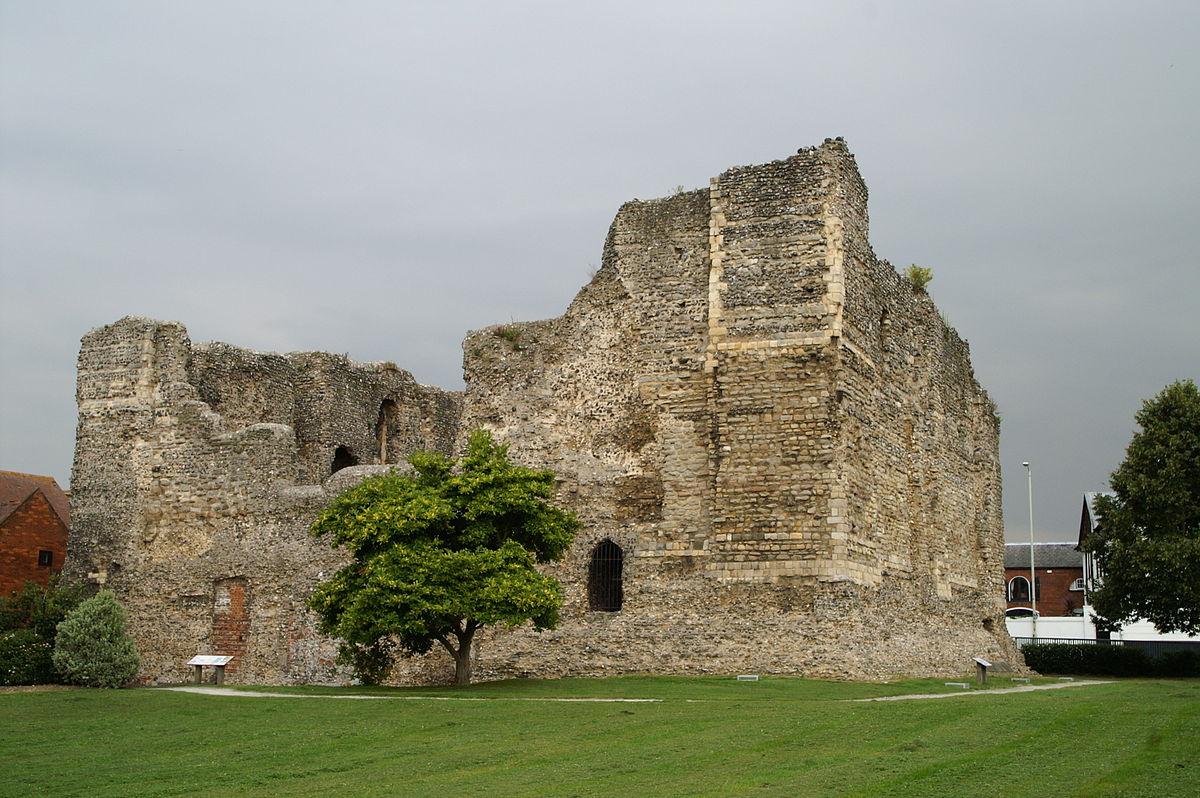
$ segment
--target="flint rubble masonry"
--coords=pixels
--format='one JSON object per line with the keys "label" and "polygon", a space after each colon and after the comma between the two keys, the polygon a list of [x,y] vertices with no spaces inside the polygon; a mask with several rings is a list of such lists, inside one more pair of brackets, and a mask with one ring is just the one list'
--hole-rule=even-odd
{"label": "flint rubble masonry", "polygon": [[[563,621],[556,631],[486,630],[478,644],[477,678],[631,673],[782,673],[856,679],[965,673],[972,656],[1019,662],[1005,630],[997,416],[972,372],[967,345],[943,321],[929,297],[873,254],[867,238],[866,187],[840,138],[769,164],[730,169],[704,189],[622,206],[607,236],[601,268],[560,318],[471,333],[464,342],[464,395],[421,386],[391,364],[358,364],[324,353],[262,354],[219,344],[191,345],[181,325],[131,317],[87,334],[79,358],[80,423],[73,483],[76,525],[68,567],[116,590],[130,613],[143,655],[143,681],[185,681],[190,656],[243,646],[231,680],[252,683],[338,682],[347,676],[329,669],[336,644],[318,635],[303,601],[343,560],[306,533],[315,514],[337,491],[423,447],[455,453],[471,428],[491,428],[517,461],[559,473],[559,501],[577,511],[586,526],[563,562],[547,567],[565,586]],[[592,553],[607,539],[622,548],[620,611],[589,611],[588,576]],[[447,682],[454,672],[449,659],[435,656],[400,663],[394,678],[409,683]],[[360,463],[330,475],[336,457]]]}

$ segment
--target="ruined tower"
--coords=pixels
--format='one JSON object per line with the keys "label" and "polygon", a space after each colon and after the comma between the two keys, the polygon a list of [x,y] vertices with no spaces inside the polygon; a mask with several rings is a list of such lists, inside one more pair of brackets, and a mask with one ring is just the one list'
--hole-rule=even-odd
{"label": "ruined tower", "polygon": [[[246,640],[268,633],[286,653],[275,666],[245,664],[245,681],[311,680],[329,643],[315,639],[300,601],[337,558],[308,540],[305,527],[345,474],[322,486],[329,458],[369,449],[386,403],[409,420],[395,429],[396,454],[425,446],[447,450],[471,428],[486,427],[511,444],[510,457],[560,474],[559,499],[579,513],[585,527],[564,561],[549,567],[566,587],[562,625],[553,632],[490,630],[479,646],[478,676],[575,675],[639,672],[711,673],[746,670],[855,678],[957,672],[976,654],[1009,661],[1014,655],[1003,624],[998,418],[971,370],[967,346],[943,320],[926,293],[873,254],[867,236],[866,189],[843,142],[834,140],[770,164],[730,169],[704,189],[622,206],[607,236],[601,269],[560,318],[475,332],[464,341],[465,396],[415,386],[405,374],[314,355],[258,355],[217,345],[189,350],[178,326],[162,325],[175,347],[146,344],[150,321],[127,321],[88,335],[80,359],[81,422],[76,464],[76,517],[86,531],[72,558],[117,584],[132,615],[160,616],[163,602],[194,603],[190,654],[219,647],[216,629],[232,614],[238,590],[272,611],[246,610]],[[234,547],[248,534],[258,535],[259,561],[238,566],[246,550],[197,576],[198,548],[218,539]],[[402,665],[399,679],[437,679],[438,663]],[[333,401],[345,381],[362,387],[362,401]],[[123,511],[109,522],[95,512],[110,494]],[[106,371],[118,351],[128,375],[113,381]],[[247,467],[274,480],[246,485],[238,477]],[[123,330],[142,325],[138,344]],[[174,672],[166,662],[148,680]]]}
{"label": "ruined tower", "polygon": [[[730,169],[701,190],[623,206],[609,231],[601,270],[561,318],[472,335],[465,343],[467,384],[464,426],[495,429],[529,463],[550,464],[563,479],[563,495],[585,522],[585,530],[557,574],[567,586],[563,626],[529,655],[537,637],[499,635],[480,663],[502,674],[536,658],[571,673],[620,670],[721,671],[737,668],[843,676],[934,673],[981,651],[1010,660],[999,600],[1002,549],[997,416],[971,370],[967,346],[944,321],[925,292],[874,256],[868,240],[867,191],[844,143],[837,139],[772,164]],[[616,554],[620,550],[622,609],[597,612],[587,584],[594,558]]]}

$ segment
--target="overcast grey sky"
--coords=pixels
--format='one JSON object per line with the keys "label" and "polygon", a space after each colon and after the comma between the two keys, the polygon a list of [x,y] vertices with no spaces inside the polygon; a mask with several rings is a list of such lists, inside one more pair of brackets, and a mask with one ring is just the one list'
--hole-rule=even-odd
{"label": "overcast grey sky", "polygon": [[1200,2],[1031,2],[478,2],[73,2],[0,0],[0,469],[42,473],[69,482],[75,420],[74,364],[81,335],[129,314],[184,321],[194,341],[219,340],[259,350],[330,350],[361,360],[392,359],[426,383],[461,388],[461,338],[470,327],[560,315],[598,261],[607,227],[621,202],[698,186],[730,166],[774,160],[833,136],[845,136],[869,187],[872,242],[883,259],[933,268],[931,294],[972,347],[976,374],[1000,408],[1008,538],[1028,540],[1025,459],[1034,463],[1035,534],[1042,540],[1074,539],[1083,491],[1102,489],[1125,451],[1139,404],[1176,378],[1200,378],[1200,272],[1195,245],[1200,209]]}

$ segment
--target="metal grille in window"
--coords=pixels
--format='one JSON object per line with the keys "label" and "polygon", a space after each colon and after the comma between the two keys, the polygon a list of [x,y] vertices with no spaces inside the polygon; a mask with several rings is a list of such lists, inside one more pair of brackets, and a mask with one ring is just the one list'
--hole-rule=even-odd
{"label": "metal grille in window", "polygon": [[588,584],[589,608],[594,611],[616,612],[622,608],[623,598],[622,572],[623,568],[623,550],[610,540],[604,540],[594,548],[589,566]]}

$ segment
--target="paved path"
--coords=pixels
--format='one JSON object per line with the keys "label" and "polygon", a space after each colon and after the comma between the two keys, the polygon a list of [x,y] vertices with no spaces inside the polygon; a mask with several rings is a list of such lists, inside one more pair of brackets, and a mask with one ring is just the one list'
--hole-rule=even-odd
{"label": "paved path", "polygon": [[931,699],[950,698],[966,696],[979,696],[1016,693],[1113,683],[1111,680],[1083,680],[1039,685],[1027,685],[1010,688],[954,692],[934,694],[916,694],[859,699],[849,699],[848,701],[856,702],[891,701],[917,699]]}
{"label": "paved path", "polygon": [[[660,703],[663,699],[649,698],[548,698],[474,697],[399,695],[350,695],[277,693],[234,689],[225,687],[196,685],[190,686],[155,688],[164,690],[209,695],[243,697],[296,698],[376,700],[482,701],[516,701],[594,703]],[[949,698],[1017,693],[1112,683],[1104,680],[1083,680],[1040,685],[1028,685],[1010,688],[953,692],[933,694],[916,694],[845,700],[851,702],[862,702]]]}
{"label": "paved path", "polygon": [[345,695],[297,694],[239,690],[221,687],[203,686],[182,686],[174,687],[156,688],[164,690],[210,695],[245,697],[298,698],[412,700],[451,701],[528,701],[594,703],[655,703],[663,700],[654,698],[533,698],[422,696]]}

